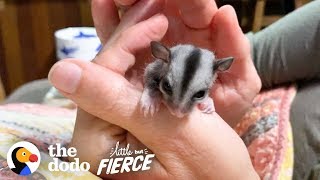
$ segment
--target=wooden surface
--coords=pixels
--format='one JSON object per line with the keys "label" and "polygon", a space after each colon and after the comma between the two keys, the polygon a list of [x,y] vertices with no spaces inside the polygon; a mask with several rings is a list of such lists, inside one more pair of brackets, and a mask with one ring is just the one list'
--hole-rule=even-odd
{"label": "wooden surface", "polygon": [[1,80],[1,76],[0,79],[0,104],[2,100],[3,101],[5,98],[5,93],[3,85]]}
{"label": "wooden surface", "polygon": [[254,18],[252,31],[255,32],[259,31],[261,29],[263,22],[265,8],[266,0],[257,0],[255,9],[255,13]]}
{"label": "wooden surface", "polygon": [[[0,68],[0,105],[1,103],[4,99],[5,99],[6,95],[4,88],[3,82],[2,81],[1,74],[5,74],[2,72],[4,72],[4,68]],[[2,17],[4,10],[4,1],[0,1],[0,18],[1,16]],[[2,47],[2,40],[0,37],[0,49],[4,49]],[[3,60],[4,59],[0,58],[0,65],[3,66],[2,62]],[[3,53],[1,50],[0,52],[0,57],[4,56],[3,55]],[[0,29],[0,35],[1,33],[1,27]],[[1,22],[1,18],[0,19],[0,24]]]}
{"label": "wooden surface", "polygon": [[310,0],[295,0],[295,7],[298,8],[304,5],[305,4],[310,2]]}
{"label": "wooden surface", "polygon": [[[257,0],[256,3],[255,12],[252,29],[253,32],[256,32],[262,29],[262,27],[265,27],[273,23],[283,17],[282,15],[270,15],[266,16],[265,13],[266,4],[267,0]],[[298,8],[311,1],[309,0],[294,0],[295,8]]]}
{"label": "wooden surface", "polygon": [[23,0],[12,0],[4,1],[0,0],[0,8],[2,6],[0,17],[0,77],[2,77],[6,92],[9,93],[24,83],[37,79],[46,78],[50,67],[56,62],[55,51],[54,32],[59,29],[67,27],[78,26],[93,26],[91,18],[90,5],[88,0]]}

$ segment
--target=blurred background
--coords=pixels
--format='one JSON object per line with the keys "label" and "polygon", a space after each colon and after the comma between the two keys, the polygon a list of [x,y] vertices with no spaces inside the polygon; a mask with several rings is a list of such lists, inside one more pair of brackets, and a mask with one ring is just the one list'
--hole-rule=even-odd
{"label": "blurred background", "polygon": [[[46,78],[50,68],[57,60],[55,46],[54,32],[59,29],[70,27],[93,26],[90,9],[90,4],[88,0],[16,0],[0,0],[0,101],[19,87],[34,80]],[[278,20],[279,18],[309,2],[309,0],[215,0],[219,6],[227,4],[233,5],[236,10],[239,22],[244,32],[252,31],[256,32]]]}

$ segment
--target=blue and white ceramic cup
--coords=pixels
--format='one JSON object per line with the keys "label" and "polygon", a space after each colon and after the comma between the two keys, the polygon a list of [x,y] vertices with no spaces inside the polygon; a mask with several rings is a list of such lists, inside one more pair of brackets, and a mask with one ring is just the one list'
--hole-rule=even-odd
{"label": "blue and white ceramic cup", "polygon": [[[95,28],[91,27],[72,27],[68,28],[62,29],[55,32],[56,48],[56,53],[58,60],[69,58],[76,58],[84,60],[89,61],[93,60],[96,55],[100,50],[102,46],[98,37],[97,36]],[[43,100],[43,104],[54,106],[70,108],[72,109],[76,107],[74,103],[70,100],[61,95],[56,88],[52,87],[47,93]]]}
{"label": "blue and white ceramic cup", "polygon": [[101,44],[96,32],[95,28],[91,27],[68,27],[70,28],[61,29],[55,32],[56,48],[56,53],[58,60],[64,59],[67,58],[77,58],[88,61],[91,61],[101,49]]}

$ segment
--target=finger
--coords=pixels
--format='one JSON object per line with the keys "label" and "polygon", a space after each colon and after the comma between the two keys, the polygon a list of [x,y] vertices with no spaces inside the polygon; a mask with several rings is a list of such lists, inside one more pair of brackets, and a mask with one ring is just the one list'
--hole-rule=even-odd
{"label": "finger", "polygon": [[[118,34],[124,30],[142,21],[147,19],[156,14],[161,12],[163,8],[164,4],[164,0],[140,0],[140,1],[130,8],[121,18],[121,22],[117,28],[115,34]],[[116,38],[116,35],[112,36]]]}
{"label": "finger", "polygon": [[[224,112],[221,116],[232,126],[236,125],[242,116],[252,104],[252,100],[259,91],[261,87],[261,83],[251,58],[249,41],[243,33],[239,25],[235,11],[231,6],[226,5],[220,8],[216,14],[212,23],[212,33],[214,36],[212,44],[212,48],[216,50],[216,54],[218,58],[233,56],[235,59],[231,67],[227,72],[219,74],[216,85],[214,87],[212,93],[216,103],[216,108],[217,112]],[[233,99],[233,101],[228,101],[225,96],[230,97],[227,99]],[[237,111],[227,112],[228,109]]]}
{"label": "finger", "polygon": [[217,10],[217,6],[214,0],[191,0],[187,1],[183,0],[175,0],[176,4],[180,11],[182,19],[186,25],[192,28],[204,28],[209,26],[211,22],[213,17]]}
{"label": "finger", "polygon": [[[62,94],[75,102],[83,109],[89,113],[101,118],[104,119],[108,116],[108,121],[113,124],[123,127],[127,127],[127,125],[119,121],[117,121],[120,117],[113,117],[112,114],[121,115],[124,117],[129,117],[135,111],[135,107],[137,103],[137,97],[139,96],[139,92],[129,87],[132,86],[126,81],[124,77],[112,71],[93,63],[72,59],[68,59],[57,63],[52,68],[48,76],[50,81]],[[124,104],[126,104],[126,107],[118,107]],[[123,99],[123,97],[131,97],[128,99]]]}
{"label": "finger", "polygon": [[158,41],[162,39],[166,32],[168,27],[168,21],[164,15],[159,14],[154,16],[149,19],[139,23],[120,33],[115,39],[111,40],[108,44],[102,51],[95,59],[94,62],[98,64],[108,68],[122,75],[124,75],[127,70],[134,65],[135,61],[135,55],[138,51],[143,49],[149,47],[151,41]]}
{"label": "finger", "polygon": [[115,1],[118,5],[125,6],[129,6],[134,4],[137,0],[115,0]]}
{"label": "finger", "polygon": [[[106,102],[118,102],[119,97],[133,97],[130,95],[113,94],[107,91],[115,92],[123,91],[124,82],[130,84],[123,76],[118,74],[115,77],[114,72],[99,65],[92,63],[88,64],[80,63],[81,67],[85,67],[84,70],[74,65],[67,64],[58,66],[59,64],[53,67],[49,74],[51,78],[52,83],[64,92],[70,94],[75,93],[79,96],[79,101],[74,101],[81,104],[81,99],[87,99],[84,97],[90,97],[89,92],[85,91],[86,87],[94,87],[97,85],[102,86],[104,81],[108,83],[102,88],[93,88],[103,92],[91,92],[94,100],[94,96],[99,97],[105,96]],[[149,46],[149,43],[153,40],[159,40],[164,35],[168,25],[166,18],[162,15],[157,15],[132,27],[127,30],[116,40],[114,45],[97,57],[98,61],[99,58],[106,59],[107,64],[109,67],[122,68],[120,71],[124,74],[127,68],[131,66],[134,62],[134,52],[140,48],[145,46]],[[64,66],[74,70],[66,70],[55,76],[51,74],[59,67],[64,67]],[[87,76],[81,74],[85,73],[87,68],[91,68]],[[96,68],[100,72],[89,75]],[[101,83],[93,81],[89,78],[98,79]],[[85,93],[77,93],[78,89],[82,90]],[[81,76],[86,77],[84,80],[80,80]],[[96,107],[106,107],[106,105],[101,104],[102,105]],[[102,70],[105,70],[109,73],[106,73]],[[118,82],[114,84],[110,82]],[[90,86],[90,83],[95,82]],[[86,82],[89,85],[85,86]],[[112,94],[109,97],[108,94]]]}
{"label": "finger", "polygon": [[120,32],[135,24],[152,16],[155,14],[160,12],[163,7],[163,0],[142,0],[137,3],[128,10],[125,15],[121,17],[121,21],[119,24],[119,16],[117,8],[115,2],[112,0],[92,0],[92,13],[95,26],[97,30],[98,35],[100,38],[103,44],[110,40],[111,34],[115,31]]}
{"label": "finger", "polygon": [[[177,126],[181,125],[180,121],[172,121],[172,117],[168,111],[163,111],[159,113],[161,117],[157,116],[156,119],[146,119],[139,111],[138,106],[141,95],[141,91],[132,86],[124,77],[108,69],[94,63],[73,59],[67,59],[58,62],[52,67],[48,76],[49,81],[66,97],[72,100],[81,108],[88,113],[107,121],[112,124],[119,126],[131,132],[138,137],[146,139],[138,139],[146,141],[148,138],[151,142],[153,138],[149,138],[151,133],[157,128],[164,129],[171,133],[176,131]],[[202,114],[197,111],[197,115]],[[198,121],[193,122],[198,124]]]}
{"label": "finger", "polygon": [[215,37],[215,41],[213,43],[214,49],[217,49],[216,53],[219,58],[224,57],[231,56],[235,57],[235,61],[230,70],[231,71],[237,71],[238,74],[243,74],[249,72],[247,68],[252,66],[248,66],[248,63],[252,63],[250,56],[250,45],[248,40],[243,33],[238,22],[236,13],[233,7],[229,5],[227,5],[220,8],[216,14],[214,20],[212,24],[213,33]]}
{"label": "finger", "polygon": [[[49,81],[66,97],[74,101],[83,110],[78,111],[78,116],[75,130],[72,145],[80,149],[78,156],[83,158],[82,160],[90,162],[93,165],[91,171],[97,172],[98,163],[95,163],[97,159],[102,158],[111,150],[106,148],[114,145],[116,141],[123,141],[122,136],[126,133],[125,129],[131,132],[138,132],[142,130],[148,129],[141,119],[141,115],[135,112],[138,104],[141,92],[133,88],[129,82],[122,76],[97,64],[74,59],[68,59],[60,61],[52,67],[48,76]],[[96,156],[92,160],[92,154],[81,151],[83,143],[78,142],[83,140],[91,140],[85,145],[99,143],[97,151],[94,151]],[[158,173],[163,174],[165,171],[162,166],[155,160],[152,165],[154,170],[153,173]],[[90,133],[93,128],[101,132]],[[107,121],[107,124],[99,119]],[[137,141],[132,145],[138,145]],[[122,174],[126,179],[126,174]],[[91,145],[89,148],[84,148],[90,150]],[[131,137],[130,142],[133,142]],[[93,137],[95,140],[91,141]],[[101,118],[96,119],[95,117]],[[87,134],[87,136],[82,135]]]}
{"label": "finger", "polygon": [[119,126],[132,132],[134,132],[138,129],[145,129],[146,123],[140,120],[144,117],[139,113],[137,109],[141,94],[141,92],[132,86],[123,76],[116,73],[95,63],[87,62],[75,59],[68,59],[57,62],[51,69],[49,73],[48,78],[52,85],[58,89],[64,96],[72,100],[82,109],[88,113],[107,121],[112,124]]}
{"label": "finger", "polygon": [[[141,91],[132,86],[124,77],[108,69],[94,63],[73,59],[67,59],[57,62],[51,69],[48,78],[52,85],[58,89],[61,94],[75,102],[80,108],[89,113],[110,123],[125,129],[135,134],[142,129],[146,129],[151,126],[152,120],[147,121],[139,111],[137,107],[141,96]],[[167,112],[166,117],[169,117]]]}
{"label": "finger", "polygon": [[103,45],[104,44],[105,44],[111,35],[115,30],[119,23],[119,18],[117,9],[113,0],[92,0],[91,5],[92,16],[93,18],[94,24],[96,28],[97,33]]}

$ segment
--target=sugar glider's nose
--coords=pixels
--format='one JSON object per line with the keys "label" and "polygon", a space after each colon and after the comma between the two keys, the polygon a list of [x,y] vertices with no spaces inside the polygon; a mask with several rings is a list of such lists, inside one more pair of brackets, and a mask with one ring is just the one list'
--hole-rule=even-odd
{"label": "sugar glider's nose", "polygon": [[185,116],[185,112],[184,114],[180,109],[174,109],[168,108],[171,114],[179,118],[183,118]]}

